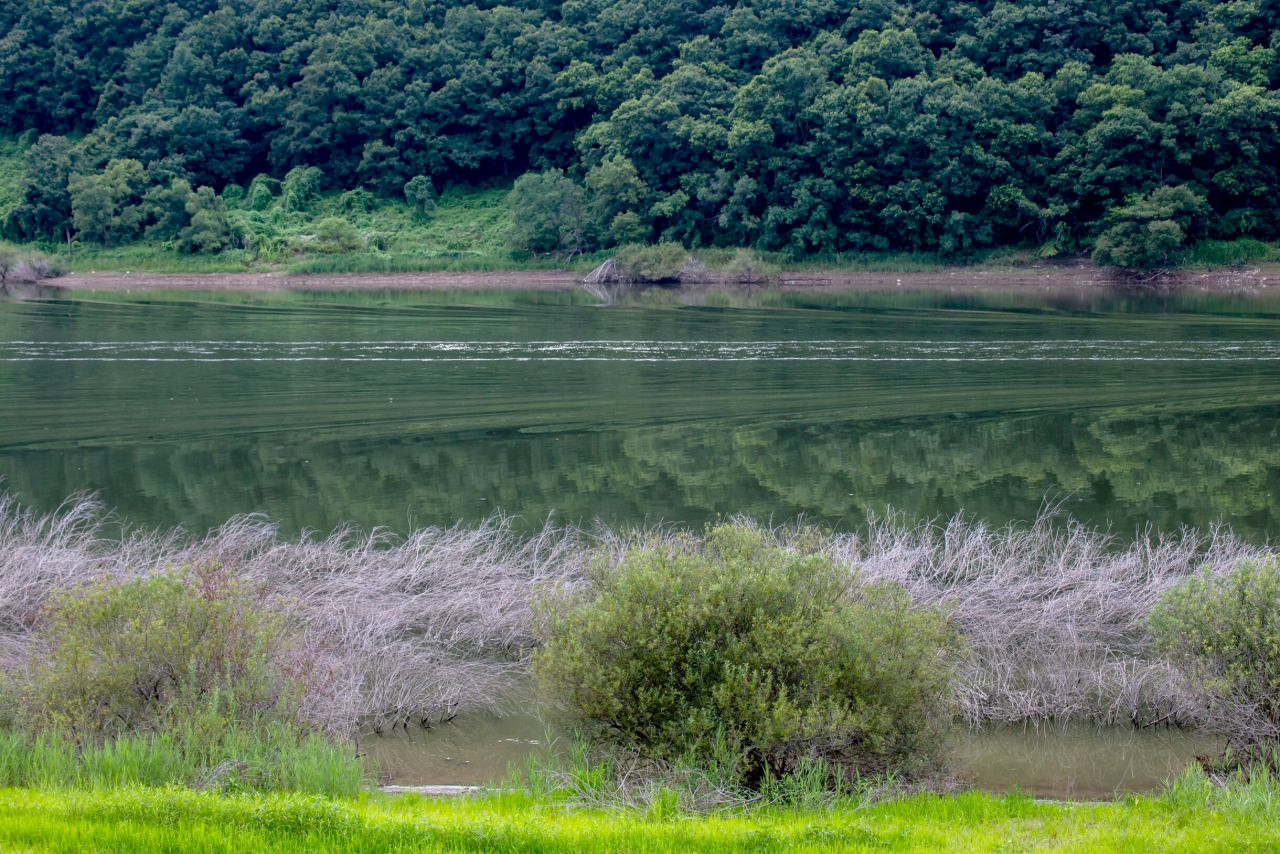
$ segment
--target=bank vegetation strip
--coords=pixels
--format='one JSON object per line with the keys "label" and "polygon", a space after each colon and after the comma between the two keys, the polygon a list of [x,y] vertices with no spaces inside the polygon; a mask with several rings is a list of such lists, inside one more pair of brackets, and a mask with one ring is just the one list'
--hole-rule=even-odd
{"label": "bank vegetation strip", "polygon": [[[162,571],[165,567],[215,565],[262,586],[306,623],[309,661],[329,674],[323,694],[308,698],[307,714],[326,731],[349,734],[361,727],[377,730],[446,717],[466,708],[498,709],[519,683],[533,639],[529,601],[540,587],[585,583],[584,567],[591,553],[624,551],[642,534],[549,527],[532,537],[518,536],[501,517],[471,527],[423,528],[404,536],[346,529],[290,542],[265,518],[244,515],[203,536],[173,531],[134,531],[121,537],[108,536],[101,505],[77,498],[55,513],[39,515],[0,496],[0,663],[11,672],[25,665],[37,616],[53,590],[96,577],[122,579]],[[1163,590],[1203,568],[1220,573],[1245,558],[1264,558],[1270,553],[1221,529],[1153,534],[1126,545],[1084,525],[1047,514],[1027,525],[999,528],[961,518],[912,525],[899,518],[872,518],[860,533],[824,533],[820,547],[867,578],[901,584],[918,603],[942,605],[959,626],[968,647],[955,687],[961,718],[971,725],[1077,718],[1106,723],[1196,723],[1204,704],[1173,669],[1147,649],[1144,619]],[[784,545],[796,529],[779,528],[770,534]]]}

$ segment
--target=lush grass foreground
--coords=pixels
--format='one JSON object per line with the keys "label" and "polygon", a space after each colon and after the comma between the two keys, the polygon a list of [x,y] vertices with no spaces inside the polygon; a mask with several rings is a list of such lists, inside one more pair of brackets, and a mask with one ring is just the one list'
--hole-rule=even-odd
{"label": "lush grass foreground", "polygon": [[541,806],[520,795],[444,800],[373,796],[354,802],[297,794],[216,794],[176,788],[134,788],[86,792],[0,790],[0,851],[88,851],[383,852],[546,851],[601,852],[734,851],[1125,851],[1280,851],[1273,788],[1261,797],[1249,787],[1215,800],[1207,787],[1192,786],[1191,791],[1103,804],[1038,803],[1027,797],[971,793],[955,796],[919,796],[868,807],[806,812],[780,809],[706,818],[658,818],[636,814],[614,815]]}

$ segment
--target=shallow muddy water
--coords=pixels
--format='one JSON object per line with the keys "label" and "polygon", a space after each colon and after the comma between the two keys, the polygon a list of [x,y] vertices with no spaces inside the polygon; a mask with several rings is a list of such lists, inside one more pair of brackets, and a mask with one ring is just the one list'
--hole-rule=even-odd
{"label": "shallow muddy water", "polygon": [[[1179,772],[1198,755],[1210,755],[1219,747],[1214,740],[1190,731],[1166,728],[1144,729],[1076,725],[1021,728],[998,728],[958,734],[951,752],[951,762],[961,780],[978,788],[995,792],[1021,791],[1041,798],[1107,799],[1118,793],[1152,791]],[[397,730],[394,734],[363,737],[359,745],[378,770],[381,783],[397,785],[481,785],[502,781],[511,766],[522,767],[529,756],[558,744],[538,718],[520,715],[503,718],[473,713],[432,729]]]}
{"label": "shallow muddy water", "polygon": [[706,294],[693,299],[657,292],[642,305],[598,306],[581,292],[152,293],[139,295],[42,291],[42,298],[0,302],[0,477],[19,500],[49,511],[73,491],[91,490],[133,523],[205,529],[244,512],[266,512],[290,533],[351,523],[394,527],[471,521],[502,511],[530,528],[547,520],[625,524],[662,521],[693,525],[733,512],[782,521],[801,515],[844,529],[890,507],[917,518],[963,511],[997,523],[1031,518],[1047,497],[1081,518],[1130,537],[1135,530],[1226,522],[1252,540],[1276,533],[1280,472],[1280,303],[1275,297],[1009,293],[796,293]]}

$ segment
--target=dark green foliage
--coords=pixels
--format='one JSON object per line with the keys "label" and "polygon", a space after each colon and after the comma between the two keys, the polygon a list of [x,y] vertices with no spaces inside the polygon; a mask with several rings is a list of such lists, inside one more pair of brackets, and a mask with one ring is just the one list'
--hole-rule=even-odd
{"label": "dark green foliage", "polygon": [[800,536],[783,545],[751,524],[725,524],[709,529],[704,538],[686,535],[670,541],[644,540],[627,550],[616,565],[598,565],[590,590],[539,602],[539,631],[545,644],[533,662],[540,693],[550,711],[594,739],[638,750],[655,759],[710,758],[709,750],[741,752],[744,780],[757,783],[766,770],[781,776],[805,759],[839,763],[847,773],[877,772],[927,758],[938,746],[950,723],[948,654],[955,651],[956,637],[940,613],[914,607],[900,588],[865,582]]}
{"label": "dark green foliage", "polygon": [[[1105,231],[1102,252],[1147,261],[1182,243],[1164,220],[1118,222],[1112,211],[1165,186],[1185,186],[1208,205],[1197,240],[1280,237],[1280,59],[1280,5],[1219,0],[1197,2],[944,3],[939,0],[797,0],[788,3],[591,0],[478,6],[453,0],[423,5],[374,0],[322,0],[282,5],[210,0],[181,5],[139,0],[120,8],[89,1],[19,0],[1,9],[0,129],[47,134],[31,151],[30,184],[7,229],[25,238],[62,239],[72,220],[66,180],[71,173],[99,174],[110,160],[140,162],[152,184],[222,187],[265,171],[284,182],[283,211],[308,211],[320,190],[364,188],[392,198],[416,175],[442,186],[563,172],[584,190],[582,220],[514,235],[527,251],[556,252],[663,239],[691,246],[745,246],[794,254],[871,250],[926,251],[964,257],[998,244],[1031,243],[1051,252],[1089,250]],[[255,183],[246,192],[245,206],[262,212],[273,204]]]}
{"label": "dark green foliage", "polygon": [[72,174],[67,184],[71,199],[73,225],[77,231],[90,239],[108,245],[132,239],[140,233],[145,214],[143,204],[147,178],[142,164],[135,160],[111,160],[100,173]]}
{"label": "dark green foliage", "polygon": [[190,183],[183,178],[174,178],[169,186],[154,186],[146,193],[145,200],[146,213],[154,220],[145,230],[148,238],[170,239],[177,236],[188,222],[187,206],[193,191]]}
{"label": "dark green foliage", "polygon": [[1093,256],[1096,264],[1143,270],[1168,264],[1172,255],[1183,246],[1189,232],[1199,230],[1193,225],[1207,213],[1207,206],[1202,198],[1184,186],[1160,188],[1145,196],[1134,197],[1123,206],[1113,209],[1108,218],[1113,224],[1099,237]]}
{"label": "dark green foliage", "polygon": [[72,204],[68,181],[70,176],[81,169],[83,157],[65,137],[44,135],[24,155],[24,175],[26,186],[23,200],[11,215],[9,227],[20,236],[29,238],[38,237],[62,239],[72,227]]}
{"label": "dark green foliage", "polygon": [[1280,561],[1270,559],[1262,561],[1243,560],[1227,573],[1216,577],[1207,572],[1189,579],[1166,592],[1149,617],[1149,625],[1157,649],[1171,659],[1211,701],[1210,722],[1241,751],[1274,758],[1273,750],[1280,741]]}

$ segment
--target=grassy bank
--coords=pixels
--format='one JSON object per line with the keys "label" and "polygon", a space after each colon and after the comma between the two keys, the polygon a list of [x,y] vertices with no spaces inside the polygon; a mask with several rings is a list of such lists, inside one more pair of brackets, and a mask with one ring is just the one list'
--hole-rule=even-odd
{"label": "grassy bank", "polygon": [[794,810],[780,807],[702,818],[561,809],[517,793],[446,801],[372,795],[356,800],[334,800],[316,796],[269,794],[222,795],[172,788],[130,788],[89,792],[0,790],[0,849],[9,851],[96,852],[152,851],[321,852],[676,852],[796,852],[873,851],[930,852],[1053,851],[1126,852],[1280,850],[1280,832],[1276,820],[1276,787],[1270,781],[1217,791],[1192,774],[1161,796],[1095,804],[1038,803],[1024,796],[971,793],[946,796],[924,795],[871,805],[848,802],[827,810]]}
{"label": "grassy bank", "polygon": [[224,790],[255,789],[351,797],[367,789],[364,764],[354,757],[354,749],[319,736],[301,737],[277,727],[264,727],[248,732],[233,732],[213,743],[202,743],[188,731],[145,736],[122,736],[101,744],[78,744],[54,732],[37,736],[19,732],[0,731],[0,787],[97,790],[123,786],[157,786],[174,785]]}

